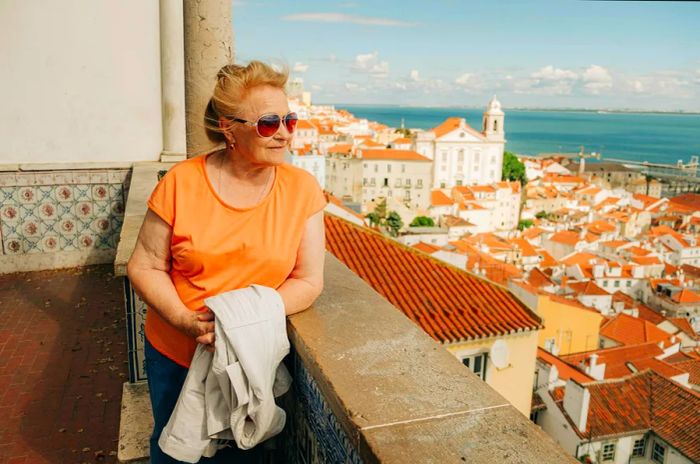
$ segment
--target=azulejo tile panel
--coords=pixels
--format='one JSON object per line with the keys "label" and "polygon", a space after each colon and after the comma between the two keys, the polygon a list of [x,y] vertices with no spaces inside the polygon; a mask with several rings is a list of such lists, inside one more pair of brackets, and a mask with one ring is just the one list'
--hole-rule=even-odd
{"label": "azulejo tile panel", "polygon": [[128,354],[129,380],[131,383],[147,379],[145,364],[145,322],[147,307],[144,301],[136,294],[127,277],[124,277],[124,284],[127,330]]}
{"label": "azulejo tile panel", "polygon": [[130,170],[77,171],[55,171],[3,173],[0,185],[0,227],[1,253],[8,254],[41,253],[98,249],[103,250],[116,249],[123,219],[130,178]]}

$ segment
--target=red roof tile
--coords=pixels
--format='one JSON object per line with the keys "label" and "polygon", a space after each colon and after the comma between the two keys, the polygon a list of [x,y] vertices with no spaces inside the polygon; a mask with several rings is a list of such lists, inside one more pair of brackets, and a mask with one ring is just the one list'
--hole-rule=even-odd
{"label": "red roof tile", "polygon": [[679,317],[681,318],[669,318],[669,322],[670,321],[683,332],[690,337],[694,339],[698,339],[698,334],[694,330],[687,318]]}
{"label": "red roof tile", "polygon": [[595,380],[588,375],[567,363],[560,358],[539,347],[537,349],[537,358],[546,363],[557,367],[560,379],[565,380],[572,379],[580,383],[587,383]]}
{"label": "red roof tile", "polygon": [[454,204],[454,200],[453,200],[440,190],[436,189],[431,191],[431,206],[448,206]]}
{"label": "red roof tile", "polygon": [[601,288],[592,281],[588,281],[584,282],[571,282],[566,285],[572,289],[575,293],[579,295],[596,296],[606,296],[610,294]]}
{"label": "red roof tile", "polygon": [[606,364],[604,379],[614,379],[628,375],[633,372],[627,365],[627,363],[656,357],[663,354],[663,350],[656,343],[651,342],[642,344],[610,348],[561,356],[562,359],[571,364],[578,365],[581,363],[588,364],[591,354],[598,354],[597,365]]}
{"label": "red roof tile", "polygon": [[573,426],[580,438],[594,439],[640,431],[651,430],[693,462],[700,462],[700,418],[700,395],[650,370],[647,370],[617,381],[608,381],[585,384],[590,394],[589,412],[586,430],[582,431]]}
{"label": "red roof tile", "polygon": [[441,249],[440,248],[440,247],[420,241],[412,246],[414,248],[421,251],[425,253],[431,254]]}
{"label": "red roof tile", "polygon": [[690,359],[691,360],[677,362],[672,365],[681,371],[689,373],[689,383],[700,386],[700,359]]}
{"label": "red roof tile", "polygon": [[433,338],[444,343],[495,336],[540,328],[542,320],[504,288],[470,274],[387,238],[376,232],[357,226],[326,213],[325,218],[327,249]]}
{"label": "red roof tile", "polygon": [[600,335],[615,341],[624,345],[631,345],[649,342],[655,342],[667,339],[672,335],[660,329],[650,322],[643,319],[633,317],[623,313],[620,313],[601,327],[600,331]]}
{"label": "red roof tile", "polygon": [[700,295],[688,289],[684,289],[677,293],[672,296],[672,300],[679,303],[696,303],[700,302]]}
{"label": "red roof tile", "polygon": [[414,151],[408,150],[384,149],[362,149],[360,151],[362,159],[375,160],[393,160],[414,161],[431,162],[430,159]]}

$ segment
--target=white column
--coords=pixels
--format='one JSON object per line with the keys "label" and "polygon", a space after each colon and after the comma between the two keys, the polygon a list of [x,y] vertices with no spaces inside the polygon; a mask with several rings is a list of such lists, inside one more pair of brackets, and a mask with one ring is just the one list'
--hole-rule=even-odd
{"label": "white column", "polygon": [[163,137],[163,150],[160,157],[161,162],[172,162],[186,159],[187,146],[186,141],[185,96],[184,45],[183,3],[179,1],[167,0],[160,0],[160,34],[161,68],[162,115]]}
{"label": "white column", "polygon": [[187,156],[191,157],[210,152],[217,148],[217,144],[210,139],[205,129],[204,118],[205,111],[215,86],[217,73],[222,66],[233,62],[232,39],[232,6],[230,0],[184,0],[185,83],[187,146]]}

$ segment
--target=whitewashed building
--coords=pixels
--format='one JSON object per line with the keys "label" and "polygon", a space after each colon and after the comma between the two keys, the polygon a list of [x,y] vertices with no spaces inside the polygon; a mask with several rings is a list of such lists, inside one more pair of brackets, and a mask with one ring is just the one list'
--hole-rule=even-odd
{"label": "whitewashed building", "polygon": [[482,132],[478,131],[469,126],[464,118],[454,117],[449,118],[433,130],[417,133],[415,146],[418,153],[432,160],[434,164],[432,184],[433,188],[448,188],[454,186],[496,183],[501,180],[504,148],[505,144],[504,113],[498,100],[494,97],[489,103],[483,117]]}

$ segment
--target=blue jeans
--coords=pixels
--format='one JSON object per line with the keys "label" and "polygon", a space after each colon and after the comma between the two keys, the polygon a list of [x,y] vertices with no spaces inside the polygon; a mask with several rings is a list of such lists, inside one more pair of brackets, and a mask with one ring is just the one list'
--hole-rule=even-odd
{"label": "blue jeans", "polygon": [[[150,398],[154,417],[154,427],[150,442],[150,462],[154,464],[164,464],[181,463],[163,452],[158,445],[158,440],[163,429],[166,425],[173,411],[188,372],[188,369],[179,365],[156,350],[146,338],[145,345],[145,356]],[[214,458],[202,458],[199,463],[263,463],[264,455],[263,447],[259,445],[251,450],[241,450],[237,448],[234,441],[231,447],[220,450]]]}

